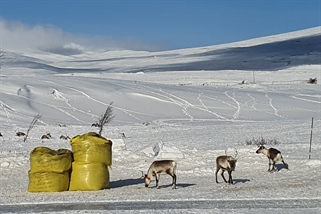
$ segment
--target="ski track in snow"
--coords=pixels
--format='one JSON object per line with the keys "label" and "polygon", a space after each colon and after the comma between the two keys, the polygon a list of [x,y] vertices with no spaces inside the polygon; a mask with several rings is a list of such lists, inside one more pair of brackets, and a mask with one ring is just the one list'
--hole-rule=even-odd
{"label": "ski track in snow", "polygon": [[296,97],[298,96],[291,95],[290,97],[294,99],[305,101],[315,103],[321,104],[321,101],[309,100],[311,99]]}
{"label": "ski track in snow", "polygon": [[278,113],[278,109],[274,107],[272,100],[268,95],[267,93],[265,96],[269,101],[270,108],[271,107],[274,111],[274,115],[282,118],[284,117],[282,115],[281,117]]}
{"label": "ski track in snow", "polygon": [[249,107],[255,110],[257,110],[255,106],[257,105],[255,104],[257,104],[255,99],[252,95],[251,97],[251,94],[247,93],[248,97],[250,97],[250,100],[245,102],[245,105],[249,106],[247,105],[249,104],[247,103],[252,102],[252,105],[250,106]]}
{"label": "ski track in snow", "polygon": [[[61,85],[53,82],[50,83],[52,83],[61,86],[59,87],[64,87],[77,92],[83,95],[84,96],[88,99],[95,102],[105,106],[107,106],[110,104],[96,99],[92,97],[83,91],[72,87],[66,86]],[[139,112],[134,112],[133,111],[118,107],[113,105],[113,109],[114,108],[123,112],[133,118],[134,118],[139,121],[144,121],[139,118],[135,116],[132,113],[133,113],[140,114]],[[90,114],[70,105],[70,106],[76,110],[80,111],[92,116],[98,117],[97,115],[91,114]],[[131,114],[130,112],[132,112]]]}
{"label": "ski track in snow", "polygon": [[159,89],[159,91],[167,95],[169,99],[173,101],[176,104],[181,107],[184,114],[189,117],[191,121],[194,119],[192,115],[189,113],[187,109],[190,107],[193,107],[193,105],[186,100],[183,99],[174,95],[164,91],[161,89]]}
{"label": "ski track in snow", "polygon": [[241,106],[239,102],[234,98],[235,96],[234,92],[233,95],[233,97],[228,94],[228,91],[225,91],[224,93],[227,97],[231,99],[236,103],[237,109],[233,116],[233,119],[236,120],[239,116],[241,110]]}
{"label": "ski track in snow", "polygon": [[4,111],[6,115],[7,121],[7,123],[11,123],[10,116],[10,111],[13,112],[14,110],[3,102],[1,101],[0,100],[0,105],[1,107]]}
{"label": "ski track in snow", "polygon": [[203,108],[197,106],[189,102],[185,99],[164,91],[161,88],[157,89],[156,89],[152,87],[142,86],[142,84],[139,88],[149,92],[157,96],[160,96],[169,100],[173,103],[177,105],[181,108],[185,115],[186,115],[191,119],[189,120],[193,120],[196,118],[189,113],[187,109],[190,108],[192,108],[200,110],[208,113],[214,115],[214,116],[224,120],[229,121],[230,120],[212,111],[211,112],[207,106],[205,106],[205,105],[201,99],[201,95],[199,94],[197,98],[200,102]]}

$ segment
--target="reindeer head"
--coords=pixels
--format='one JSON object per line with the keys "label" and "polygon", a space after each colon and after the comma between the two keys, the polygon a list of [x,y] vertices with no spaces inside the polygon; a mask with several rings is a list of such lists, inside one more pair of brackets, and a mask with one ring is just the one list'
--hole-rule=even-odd
{"label": "reindeer head", "polygon": [[265,148],[262,144],[256,152],[258,154],[263,152],[266,148]]}
{"label": "reindeer head", "polygon": [[236,166],[237,159],[234,158],[230,156],[229,157],[227,160],[227,161],[229,164],[231,171],[234,171]]}
{"label": "reindeer head", "polygon": [[145,187],[148,187],[151,181],[151,178],[147,176],[147,175],[146,173],[144,177],[145,183]]}

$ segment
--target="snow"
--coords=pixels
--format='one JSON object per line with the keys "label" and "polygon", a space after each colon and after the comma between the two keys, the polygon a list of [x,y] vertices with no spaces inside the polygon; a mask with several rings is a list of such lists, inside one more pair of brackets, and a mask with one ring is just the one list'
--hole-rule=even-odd
{"label": "snow", "polygon": [[[278,213],[321,213],[321,186],[319,182],[321,174],[321,84],[306,84],[309,77],[321,80],[320,45],[311,50],[308,44],[321,36],[321,27],[303,31],[225,45],[161,52],[115,51],[103,52],[86,52],[76,55],[64,56],[51,53],[32,52],[21,54],[4,50],[0,76],[0,133],[0,212],[38,212],[45,212],[45,206],[63,207],[53,212],[61,213],[82,212],[104,213],[106,209],[118,213],[154,212],[199,213],[267,213],[272,210]],[[113,163],[110,173],[110,189],[98,191],[72,191],[49,193],[27,193],[30,150],[38,146],[45,146],[54,149],[64,148],[71,149],[69,140],[59,139],[61,135],[72,137],[93,131],[98,133],[98,128],[90,125],[96,122],[112,101],[115,119],[103,129],[102,135],[113,142]],[[145,188],[142,172],[146,173],[149,166],[155,159],[174,159],[177,163],[177,189],[171,190],[171,176],[161,176],[159,189],[154,188],[154,180],[149,188]],[[257,145],[245,143],[260,138],[277,140],[278,144],[266,146],[276,148],[281,151],[289,170],[277,163],[278,172],[268,173],[268,159],[261,154],[256,154]],[[227,151],[232,154],[235,149],[239,152],[236,170],[233,174],[234,185],[225,184],[219,175],[219,184],[215,184],[215,159]],[[199,63],[219,58],[221,67],[228,67],[232,60],[244,57],[244,52],[238,53],[238,47],[248,47],[251,54],[248,60],[249,67],[240,66],[233,69],[215,69],[213,65]],[[42,114],[41,118],[30,132],[26,142],[14,134],[19,131],[25,132],[36,114]],[[273,43],[293,41],[304,43],[298,53],[296,48],[281,51]],[[256,44],[271,47],[274,58],[265,53],[257,52]],[[279,63],[282,57],[291,61],[292,66]],[[312,149],[309,153],[312,117],[313,121],[312,138]],[[46,133],[51,133],[52,139],[40,139]],[[227,55],[221,53],[237,48]],[[184,69],[186,65],[191,65],[192,69]],[[67,207],[68,203],[74,204],[73,208]],[[308,64],[303,61],[309,57]]]}

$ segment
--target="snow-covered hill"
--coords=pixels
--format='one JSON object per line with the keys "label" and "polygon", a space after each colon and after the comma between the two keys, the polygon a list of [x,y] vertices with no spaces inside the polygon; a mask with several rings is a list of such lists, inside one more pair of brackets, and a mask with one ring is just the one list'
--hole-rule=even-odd
{"label": "snow-covered hill", "polygon": [[[321,27],[307,30],[223,45],[159,52],[142,52],[125,50],[101,52],[85,51],[75,54],[62,54],[36,51],[25,53],[3,50],[1,57],[0,90],[0,186],[0,211],[3,204],[83,202],[166,201],[185,201],[245,199],[251,201],[262,199],[278,206],[278,200],[309,199],[321,200],[321,189],[319,183],[321,160],[320,146],[321,136],[321,84],[307,84],[311,77],[321,81]],[[96,122],[112,101],[115,119],[104,128],[102,135],[113,140],[113,168],[111,172],[111,189],[94,192],[27,193],[29,162],[29,153],[35,146],[46,146],[54,149],[71,147],[68,140],[59,139],[61,135],[72,137],[76,135],[99,130],[91,125]],[[160,189],[144,188],[141,171],[145,171],[154,159],[172,158],[178,162],[178,190],[172,190],[166,186],[170,181],[170,177],[162,176]],[[261,138],[278,140],[275,146],[280,150],[290,167],[289,171],[278,165],[280,172],[267,173],[268,159],[262,155],[255,154],[257,147],[253,144],[249,145],[245,141]],[[226,150],[233,150],[238,149],[239,157],[237,167],[233,174],[235,185],[216,184],[214,178],[215,158]],[[31,121],[38,114],[43,115],[31,131],[26,142],[15,134],[19,131],[26,132]],[[308,153],[312,118],[314,119],[312,152]],[[47,132],[51,133],[52,139],[40,139]],[[184,210],[184,212],[205,212],[209,210]],[[250,212],[245,207],[235,213]],[[316,205],[311,211],[320,211],[320,206]],[[263,208],[248,205],[263,212]],[[290,211],[282,208],[280,212]]]}

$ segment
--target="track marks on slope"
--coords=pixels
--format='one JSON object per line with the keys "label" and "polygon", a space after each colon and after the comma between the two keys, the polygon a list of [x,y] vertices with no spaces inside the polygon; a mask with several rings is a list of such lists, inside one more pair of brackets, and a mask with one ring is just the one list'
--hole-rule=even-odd
{"label": "track marks on slope", "polygon": [[267,93],[265,96],[269,101],[269,106],[273,109],[274,113],[275,116],[280,117],[284,117],[278,114],[278,109],[273,105],[273,101],[272,98],[269,97]]}
{"label": "track marks on slope", "polygon": [[235,93],[233,93],[233,96],[230,96],[228,93],[228,91],[225,91],[224,93],[226,96],[234,101],[236,105],[236,110],[234,114],[233,113],[233,118],[234,120],[238,118],[241,110],[241,106],[240,102],[237,101],[234,97],[235,97]]}

